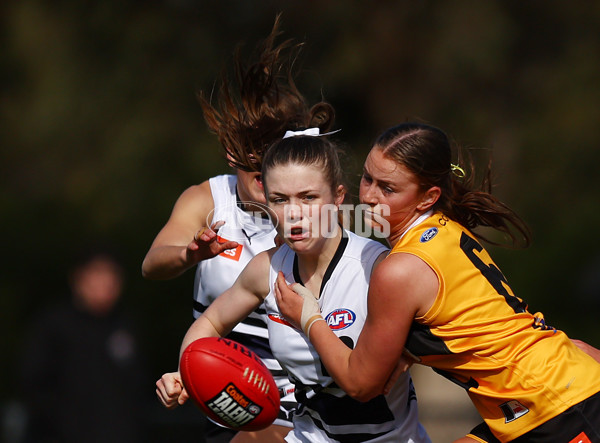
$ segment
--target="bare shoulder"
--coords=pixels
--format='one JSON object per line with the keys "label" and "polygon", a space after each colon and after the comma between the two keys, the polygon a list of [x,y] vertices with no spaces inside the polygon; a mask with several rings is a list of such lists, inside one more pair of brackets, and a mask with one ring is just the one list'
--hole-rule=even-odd
{"label": "bare shoulder", "polygon": [[439,282],[437,275],[429,265],[417,256],[406,253],[394,253],[383,259],[375,269],[371,279],[369,295],[374,294],[377,299],[383,306],[388,305],[400,304],[413,309],[415,315],[422,315],[429,309],[437,297]]}
{"label": "bare shoulder", "polygon": [[211,223],[210,216],[214,207],[214,202],[208,181],[203,183],[189,187],[180,195],[175,204],[167,222],[157,235],[153,243],[152,248],[168,245],[178,245],[183,246],[188,244],[193,238],[196,232]]}
{"label": "bare shoulder", "polygon": [[208,180],[200,184],[194,185],[189,187],[181,194],[176,203],[173,212],[174,215],[190,216],[196,216],[196,219],[201,218],[202,223],[214,208],[214,202],[209,182]]}

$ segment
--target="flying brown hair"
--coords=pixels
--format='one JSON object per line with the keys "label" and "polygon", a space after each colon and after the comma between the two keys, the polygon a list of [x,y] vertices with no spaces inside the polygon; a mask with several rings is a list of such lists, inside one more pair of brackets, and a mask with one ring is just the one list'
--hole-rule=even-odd
{"label": "flying brown hair", "polygon": [[319,127],[324,133],[333,126],[335,115],[333,107],[325,102],[320,102],[311,107],[307,105],[305,99],[296,86],[294,79],[294,70],[301,49],[304,43],[294,43],[290,38],[276,45],[275,41],[282,34],[279,30],[281,17],[279,13],[268,37],[257,46],[258,55],[256,61],[247,64],[242,61],[240,46],[235,50],[233,61],[233,81],[224,70],[219,79],[216,97],[213,104],[212,97],[207,97],[200,91],[199,98],[207,124],[210,130],[217,135],[231,166],[240,170],[260,172],[262,157],[268,146],[282,138],[286,130],[295,130],[310,127]]}

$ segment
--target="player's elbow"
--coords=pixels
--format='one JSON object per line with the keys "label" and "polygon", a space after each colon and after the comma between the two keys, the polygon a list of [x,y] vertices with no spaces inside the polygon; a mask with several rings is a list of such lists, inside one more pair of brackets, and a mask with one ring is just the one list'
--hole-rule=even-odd
{"label": "player's elbow", "polygon": [[362,391],[357,391],[348,394],[354,399],[360,402],[367,402],[371,400],[380,394],[382,393],[378,391],[367,390],[369,391],[361,390]]}
{"label": "player's elbow", "polygon": [[142,264],[141,271],[143,279],[144,278],[150,280],[156,279],[153,274],[152,269],[147,260],[144,260]]}
{"label": "player's elbow", "polygon": [[170,277],[162,274],[161,269],[156,266],[152,266],[152,264],[148,260],[144,260],[142,264],[141,271],[143,278],[149,280],[165,280]]}
{"label": "player's elbow", "polygon": [[353,383],[352,385],[342,389],[351,397],[356,400],[360,402],[367,402],[381,394],[382,394],[383,390],[380,386],[376,386],[371,384],[363,384]]}

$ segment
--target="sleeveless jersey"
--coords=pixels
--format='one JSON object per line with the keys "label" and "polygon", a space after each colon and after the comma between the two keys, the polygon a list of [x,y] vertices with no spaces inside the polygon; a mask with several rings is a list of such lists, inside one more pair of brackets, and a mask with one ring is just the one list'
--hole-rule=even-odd
{"label": "sleeveless jersey", "polygon": [[[221,175],[208,179],[214,202],[214,211],[212,217],[212,223],[222,220],[226,222],[218,231],[218,236],[223,239],[236,241],[239,245],[236,249],[226,251],[208,260],[201,261],[197,266],[194,287],[194,317],[198,318],[217,297],[230,288],[249,261],[256,255],[275,246],[274,239],[277,233],[269,219],[261,217],[262,214],[251,214],[239,208],[236,187],[238,178],[234,175]],[[228,337],[244,345],[256,353],[270,370],[282,394],[282,413],[280,418],[285,421],[284,416],[288,415],[293,403],[293,388],[281,366],[273,356],[269,346],[265,310],[263,304],[255,311],[249,317],[235,327]],[[285,423],[278,420],[275,423],[289,426],[289,422]]]}
{"label": "sleeveless jersey", "polygon": [[465,388],[478,411],[497,438],[502,441],[511,440],[533,429],[600,390],[600,365],[573,344],[564,333],[546,325],[541,314],[532,315],[523,301],[514,295],[506,279],[485,250],[464,227],[439,213],[435,213],[416,226],[407,231],[390,253],[410,253],[424,260],[437,275],[439,282],[438,295],[433,305],[424,316],[415,319],[405,346],[414,354],[421,357],[421,362]]}
{"label": "sleeveless jersey", "polygon": [[[329,442],[333,441],[364,442],[428,442],[429,438],[418,421],[416,398],[409,373],[403,374],[388,396],[381,395],[365,403],[358,402],[345,394],[334,382],[321,362],[318,354],[304,334],[290,325],[280,313],[272,290],[264,301],[268,316],[269,335],[272,351],[295,383],[298,405],[293,419],[294,429],[285,440],[289,442]],[[388,249],[376,242],[345,231],[340,245],[326,272],[322,283],[319,304],[324,317],[331,329],[348,347],[353,348],[362,329],[367,313],[367,291],[373,264],[377,257]],[[274,285],[278,271],[282,271],[288,283],[300,282],[296,254],[286,245],[282,245],[271,258],[270,287]]]}

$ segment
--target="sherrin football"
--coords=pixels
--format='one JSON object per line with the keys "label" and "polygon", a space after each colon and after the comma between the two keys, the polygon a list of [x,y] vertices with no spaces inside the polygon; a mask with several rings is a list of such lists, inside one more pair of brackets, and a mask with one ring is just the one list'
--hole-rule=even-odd
{"label": "sherrin football", "polygon": [[267,427],[273,423],[279,412],[280,400],[278,389],[270,372],[256,354],[236,341],[222,338],[211,337],[199,339],[191,343],[183,352],[180,363],[180,372],[184,386],[192,399],[208,417],[229,428],[242,431],[256,431]]}

